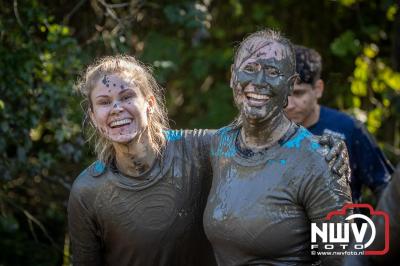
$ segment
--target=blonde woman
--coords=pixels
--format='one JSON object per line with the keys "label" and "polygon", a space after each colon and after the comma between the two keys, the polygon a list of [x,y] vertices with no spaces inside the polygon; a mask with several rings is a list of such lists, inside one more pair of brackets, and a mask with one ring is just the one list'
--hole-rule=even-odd
{"label": "blonde woman", "polygon": [[201,223],[202,212],[204,208],[211,173],[207,156],[209,132],[200,130],[196,131],[169,131],[165,110],[158,85],[147,69],[132,57],[124,56],[114,56],[101,59],[88,68],[78,87],[85,98],[87,106],[86,111],[94,132],[96,154],[99,160],[85,170],[74,182],[68,205],[68,215],[74,265],[213,265],[214,261],[211,249],[205,237]]}

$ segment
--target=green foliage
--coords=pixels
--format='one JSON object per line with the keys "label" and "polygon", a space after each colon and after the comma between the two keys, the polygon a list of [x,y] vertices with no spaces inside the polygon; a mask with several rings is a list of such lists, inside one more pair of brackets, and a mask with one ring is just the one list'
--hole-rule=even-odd
{"label": "green foliage", "polygon": [[0,183],[0,203],[1,209],[0,218],[1,248],[0,264],[9,265],[55,265],[60,259],[59,251],[61,247],[54,242],[62,238],[65,231],[65,212],[64,207],[67,191],[60,189],[59,183],[77,174],[78,169],[68,170],[69,165],[78,165],[84,153],[80,126],[79,103],[77,98],[73,93],[72,86],[78,72],[81,68],[80,49],[69,28],[57,23],[53,17],[48,14],[44,6],[35,1],[28,1],[20,6],[2,5],[2,17],[0,28],[2,45],[0,47],[0,127]]}
{"label": "green foliage", "polygon": [[[357,56],[354,61],[356,65],[350,78],[351,82],[351,91],[353,95],[353,105],[350,105],[349,111],[359,119],[365,122],[369,131],[379,138],[385,140],[383,144],[384,149],[396,163],[399,153],[399,138],[400,126],[398,122],[400,118],[398,107],[400,103],[400,73],[391,67],[390,62],[394,55],[388,50],[387,43],[387,36],[393,34],[390,29],[383,27],[390,21],[394,21],[399,4],[392,3],[375,7],[377,10],[386,15],[386,19],[377,24],[367,23],[363,24],[359,36],[364,38],[362,45],[364,49],[353,50]],[[345,52],[341,54],[333,49],[334,55],[345,56]],[[352,37],[347,37],[348,41],[343,41],[342,43],[351,43]],[[352,45],[343,45],[343,50]],[[330,47],[335,48],[335,41]],[[348,30],[345,34],[351,35]]]}
{"label": "green foliage", "polygon": [[347,31],[343,33],[332,42],[330,47],[333,54],[337,56],[344,57],[349,55],[352,56],[356,55],[360,50],[360,41],[355,38],[355,34],[351,31]]}

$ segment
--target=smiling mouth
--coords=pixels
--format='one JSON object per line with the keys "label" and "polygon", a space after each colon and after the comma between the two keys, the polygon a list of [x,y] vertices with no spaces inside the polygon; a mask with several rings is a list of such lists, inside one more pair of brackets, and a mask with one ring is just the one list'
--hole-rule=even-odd
{"label": "smiling mouth", "polygon": [[266,104],[270,98],[268,95],[255,93],[253,92],[248,92],[250,93],[245,93],[246,98],[250,106],[260,107]]}
{"label": "smiling mouth", "polygon": [[269,100],[270,98],[270,97],[264,94],[251,93],[247,93],[245,94],[248,99],[251,100],[249,99],[262,100]]}
{"label": "smiling mouth", "polygon": [[113,121],[110,123],[110,127],[113,128],[119,127],[130,124],[132,121],[132,119],[120,119],[122,120],[117,120]]}

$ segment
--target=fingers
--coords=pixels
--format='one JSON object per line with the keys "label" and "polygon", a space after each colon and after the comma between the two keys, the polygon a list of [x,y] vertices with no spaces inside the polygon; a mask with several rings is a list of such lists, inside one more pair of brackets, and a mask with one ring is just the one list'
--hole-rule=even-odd
{"label": "fingers", "polygon": [[339,172],[339,168],[340,169],[344,166],[346,166],[347,162],[346,163],[347,157],[344,151],[342,150],[338,156],[337,156],[335,161],[334,166],[336,166],[337,171]]}
{"label": "fingers", "polygon": [[334,138],[329,134],[324,133],[323,135],[319,137],[319,143],[322,145],[331,147],[333,142],[335,142],[331,139]]}
{"label": "fingers", "polygon": [[350,180],[351,171],[350,168],[349,164],[348,155],[346,149],[345,149],[343,150],[342,150],[338,157],[336,159],[333,166],[332,167],[332,171],[342,177],[349,182]]}
{"label": "fingers", "polygon": [[348,169],[348,165],[347,167],[346,163],[345,163],[339,168],[338,173],[341,177],[342,176],[345,175]]}
{"label": "fingers", "polygon": [[331,141],[333,140],[332,146],[328,146],[331,148],[327,155],[325,157],[328,162],[331,162],[332,160],[340,155],[343,149],[345,149],[345,147],[344,142],[337,139],[333,139],[332,137]]}
{"label": "fingers", "polygon": [[330,149],[329,150],[325,158],[328,163],[331,167],[332,172],[344,178],[348,181],[350,180],[351,172],[349,164],[349,158],[346,146],[344,141],[333,136],[325,133],[319,139],[319,144],[326,146]]}
{"label": "fingers", "polygon": [[319,139],[319,143],[324,146],[326,146],[329,148],[329,152],[328,153],[325,157],[328,162],[331,163],[333,163],[331,161],[339,155],[344,146],[344,144],[342,140],[336,138],[330,134],[326,133],[324,133]]}

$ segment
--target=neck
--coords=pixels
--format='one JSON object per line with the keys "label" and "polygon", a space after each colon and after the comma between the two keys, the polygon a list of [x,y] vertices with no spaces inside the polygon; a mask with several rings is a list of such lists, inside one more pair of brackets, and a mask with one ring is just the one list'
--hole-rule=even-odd
{"label": "neck", "polygon": [[242,127],[241,132],[241,136],[244,143],[245,147],[254,150],[260,150],[269,147],[278,142],[278,140],[282,138],[289,128],[291,123],[282,112],[277,116],[270,120],[259,123],[253,123],[250,121],[245,120]]}
{"label": "neck", "polygon": [[316,104],[314,108],[312,110],[310,114],[304,121],[302,124],[303,126],[307,128],[312,126],[318,122],[320,115],[320,105],[318,104]]}
{"label": "neck", "polygon": [[125,175],[133,177],[137,177],[149,169],[152,165],[157,155],[153,148],[151,147],[147,130],[145,132],[130,142],[126,144],[122,144],[116,143],[113,144],[116,154],[116,166],[119,171]]}

